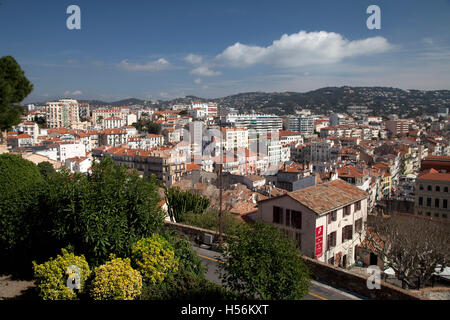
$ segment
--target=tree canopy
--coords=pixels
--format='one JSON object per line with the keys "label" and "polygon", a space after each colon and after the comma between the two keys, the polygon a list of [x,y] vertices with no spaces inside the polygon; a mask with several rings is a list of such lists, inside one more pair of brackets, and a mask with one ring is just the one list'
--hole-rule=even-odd
{"label": "tree canopy", "polygon": [[143,237],[148,237],[160,229],[163,223],[164,216],[158,205],[160,199],[154,179],[146,180],[139,177],[137,173],[129,174],[126,167],[121,167],[114,163],[110,157],[106,157],[99,163],[94,163],[91,175],[72,174],[65,170],[53,177],[49,177],[49,189],[45,205],[46,209],[41,211],[42,219],[46,221],[46,232],[51,242],[60,247],[73,246],[76,252],[84,253],[90,264],[97,265],[105,262],[111,253],[121,257],[129,256],[133,245]]}
{"label": "tree canopy", "polygon": [[24,72],[14,58],[10,56],[5,56],[0,59],[0,131],[8,130],[9,129],[20,122],[20,116],[22,112],[22,108],[16,104],[20,103],[32,90],[33,86],[29,80],[25,76]]}
{"label": "tree canopy", "polygon": [[430,279],[438,266],[443,268],[449,265],[450,259],[450,226],[442,223],[416,217],[411,217],[394,215],[388,218],[382,217],[378,217],[371,220],[368,224],[368,231],[366,237],[366,242],[369,246],[385,263],[385,268],[392,268],[395,272],[397,278],[402,281],[403,287],[418,287],[424,285]]}
{"label": "tree canopy", "polygon": [[222,282],[231,289],[252,299],[275,300],[287,299],[291,300],[300,299],[307,294],[309,283],[309,272],[293,242],[273,226],[267,223],[257,222],[249,228],[242,228],[236,237],[227,238],[227,245],[224,249],[224,263],[220,265]]}

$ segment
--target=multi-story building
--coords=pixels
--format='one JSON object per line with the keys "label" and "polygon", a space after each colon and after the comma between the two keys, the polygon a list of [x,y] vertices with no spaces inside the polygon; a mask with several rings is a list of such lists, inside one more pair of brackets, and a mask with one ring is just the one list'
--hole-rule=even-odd
{"label": "multi-story building", "polygon": [[258,212],[251,217],[255,219],[273,223],[277,228],[296,240],[302,253],[303,254],[329,264],[347,267],[355,262],[355,249],[365,238],[364,224],[367,220],[367,208],[368,194],[356,187],[338,179],[288,193],[284,195],[264,200],[258,202]]}
{"label": "multi-story building", "polygon": [[89,119],[90,115],[90,107],[88,103],[79,103],[79,115],[80,119]]}
{"label": "multi-story building", "polygon": [[450,172],[440,172],[437,170],[432,168],[424,171],[416,178],[415,187],[416,192],[415,197],[415,214],[443,221],[449,221],[450,215]]}
{"label": "multi-story building", "polygon": [[237,149],[248,148],[249,144],[248,137],[248,132],[247,128],[221,128],[220,130],[222,135],[223,143],[223,148],[226,150]]}
{"label": "multi-story building", "polygon": [[386,121],[385,127],[392,135],[403,134],[404,134],[408,133],[410,124],[409,120],[405,119],[399,119],[397,120],[392,120]]}
{"label": "multi-story building", "polygon": [[286,129],[290,131],[294,131],[299,132],[304,135],[311,135],[314,131],[314,118],[311,116],[291,116],[286,119]]}
{"label": "multi-story building", "polygon": [[78,125],[80,121],[79,110],[79,105],[77,101],[72,99],[62,99],[55,102],[47,102],[45,106],[46,107],[47,115],[46,114],[47,125],[49,128],[70,127],[74,125]]}
{"label": "multi-story building", "polygon": [[267,132],[270,132],[282,130],[282,118],[278,116],[274,115],[258,114],[228,114],[226,117],[226,123],[233,125],[235,127],[248,128],[249,130],[258,134],[267,134]]}
{"label": "multi-story building", "polygon": [[106,129],[100,132],[99,135],[99,144],[102,145],[107,145],[115,147],[122,145],[127,143],[127,135],[125,130],[116,128],[112,128],[114,129]]}
{"label": "multi-story building", "polygon": [[103,119],[103,127],[106,129],[120,128],[124,126],[125,124],[124,118],[123,120],[122,118],[115,116],[111,116],[113,117],[110,117]]}

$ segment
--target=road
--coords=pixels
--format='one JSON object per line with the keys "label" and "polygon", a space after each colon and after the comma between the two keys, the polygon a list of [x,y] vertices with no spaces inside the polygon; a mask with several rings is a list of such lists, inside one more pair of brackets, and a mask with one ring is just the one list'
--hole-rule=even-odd
{"label": "road", "polygon": [[[311,285],[309,289],[308,295],[304,297],[304,300],[361,300],[365,298],[353,293],[348,292],[342,289],[335,288],[328,285],[327,284],[312,280]],[[216,259],[220,257],[220,253],[213,251],[193,246],[194,250],[202,261],[204,266],[208,269],[205,275],[207,279],[216,283],[221,284],[221,282],[216,271],[220,262]]]}

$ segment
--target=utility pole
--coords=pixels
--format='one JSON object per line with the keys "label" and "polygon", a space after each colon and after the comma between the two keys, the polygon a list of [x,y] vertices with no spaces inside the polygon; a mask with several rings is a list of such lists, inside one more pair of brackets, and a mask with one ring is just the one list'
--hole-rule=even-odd
{"label": "utility pole", "polygon": [[219,208],[219,243],[221,246],[222,242],[222,199],[223,185],[222,180],[222,176],[223,162],[222,164],[223,156],[219,164]]}

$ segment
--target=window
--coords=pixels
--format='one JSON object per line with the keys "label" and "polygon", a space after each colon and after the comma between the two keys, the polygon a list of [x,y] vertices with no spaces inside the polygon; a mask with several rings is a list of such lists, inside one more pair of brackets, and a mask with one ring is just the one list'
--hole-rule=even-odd
{"label": "window", "polygon": [[435,208],[439,208],[439,199],[435,199]]}
{"label": "window", "polygon": [[418,211],[418,215],[422,215],[422,212],[420,211]]}
{"label": "window", "polygon": [[432,191],[432,186],[430,185],[428,185],[427,188],[428,191]]}
{"label": "window", "polygon": [[446,219],[447,218],[447,214],[442,214],[442,217]]}
{"label": "window", "polygon": [[351,225],[347,225],[349,226],[345,226],[342,230],[342,241],[344,241],[349,240],[353,238],[353,226]]}
{"label": "window", "polygon": [[437,213],[436,213],[433,215],[437,218],[439,218],[439,214]]}
{"label": "window", "polygon": [[420,184],[419,187],[420,190],[423,190],[424,188],[422,184]]}
{"label": "window", "polygon": [[446,209],[447,209],[448,205],[448,200],[447,199],[443,199],[443,208]]}
{"label": "window", "polygon": [[359,201],[355,203],[355,211],[357,211],[361,210],[361,201]]}
{"label": "window", "polygon": [[431,207],[431,198],[427,198],[427,206],[430,207]]}
{"label": "window", "polygon": [[444,187],[444,192],[448,192],[448,187]]}
{"label": "window", "polygon": [[285,225],[289,227],[291,224],[291,210],[287,209],[286,208],[285,221]]}
{"label": "window", "polygon": [[344,215],[350,215],[351,211],[351,205],[347,205],[349,206],[344,207]]}
{"label": "window", "polygon": [[423,205],[423,197],[419,197],[419,203],[418,201],[420,207],[421,206]]}
{"label": "window", "polygon": [[440,186],[436,186],[435,189],[436,192],[440,192]]}
{"label": "window", "polygon": [[277,223],[277,224],[281,223],[281,220],[282,208],[274,206],[273,209],[273,223]]}
{"label": "window", "polygon": [[327,248],[328,250],[336,246],[336,231],[335,231],[331,233],[327,236]]}
{"label": "window", "polygon": [[429,217],[432,215],[430,214],[432,213],[428,212],[425,214]]}
{"label": "window", "polygon": [[328,215],[328,223],[330,223],[337,220],[337,211],[335,210],[331,212]]}
{"label": "window", "polygon": [[295,211],[291,211],[291,222],[292,226],[298,229],[301,229],[302,225],[302,219],[301,212]]}
{"label": "window", "polygon": [[360,232],[362,231],[363,219],[361,218],[355,221],[355,230],[356,232]]}

